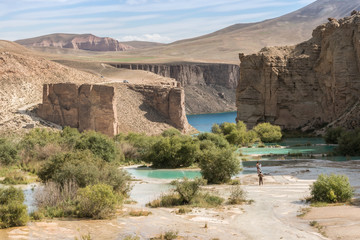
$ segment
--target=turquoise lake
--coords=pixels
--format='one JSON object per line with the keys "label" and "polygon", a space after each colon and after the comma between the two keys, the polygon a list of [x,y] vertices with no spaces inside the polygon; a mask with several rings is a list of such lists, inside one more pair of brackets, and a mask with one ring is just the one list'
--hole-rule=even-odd
{"label": "turquoise lake", "polygon": [[215,124],[220,124],[224,122],[226,122],[235,123],[236,115],[237,117],[237,112],[227,112],[223,113],[204,114],[192,115],[187,115],[187,118],[190,125],[191,125],[201,132],[211,132],[212,125]]}
{"label": "turquoise lake", "polygon": [[[293,160],[300,161],[313,161],[312,158],[338,161],[355,160],[360,158],[360,157],[347,157],[343,156],[331,157],[327,157],[326,154],[332,151],[335,147],[335,146],[325,144],[324,138],[290,138],[274,144],[265,144],[265,148],[261,148],[254,146],[250,148],[246,147],[240,149],[244,170],[239,174],[249,174],[256,173],[255,166],[256,161],[259,160],[263,161],[263,166],[273,166],[285,164],[291,164]],[[200,171],[188,170],[174,170],[162,169],[140,168],[130,168],[126,170],[136,178],[142,179],[146,178],[161,179],[177,179],[185,177],[192,179],[196,177],[201,177]],[[194,115],[187,115],[188,121],[189,123],[201,132],[211,132],[211,128],[213,124],[220,124],[224,122],[228,122],[235,123],[237,112],[227,112],[225,113],[204,114]]]}

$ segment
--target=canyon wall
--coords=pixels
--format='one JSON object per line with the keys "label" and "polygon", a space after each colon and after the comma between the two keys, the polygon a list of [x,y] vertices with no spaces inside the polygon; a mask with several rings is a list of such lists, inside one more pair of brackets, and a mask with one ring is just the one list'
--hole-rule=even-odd
{"label": "canyon wall", "polygon": [[110,86],[98,85],[92,85],[88,84],[78,85],[70,83],[61,83],[57,84],[45,84],[43,87],[43,102],[39,107],[37,114],[42,118],[62,126],[68,126],[79,129],[79,131],[90,130],[97,131],[112,136],[117,134],[117,114],[114,102],[115,102],[115,95],[114,88]]}
{"label": "canyon wall", "polygon": [[[145,132],[149,134],[157,134],[172,126],[185,133],[192,129],[189,125],[185,114],[184,95],[184,89],[178,86],[166,85],[141,85],[118,83],[105,84],[101,85],[87,84],[78,85],[70,83],[60,83],[58,84],[45,84],[43,88],[43,102],[38,108],[37,113],[41,118],[53,122],[62,126],[68,126],[77,128],[81,131],[88,130],[94,130],[112,136],[124,131]],[[133,102],[135,97],[138,101]],[[134,92],[141,94],[137,96]],[[133,110],[127,111],[132,108]]]}
{"label": "canyon wall", "polygon": [[359,114],[353,110],[358,108],[360,93],[360,12],[353,12],[351,16],[338,20],[330,18],[329,22],[318,27],[313,32],[313,37],[308,41],[292,47],[277,47],[265,48],[256,54],[248,55],[240,54],[240,78],[236,93],[237,119],[246,122],[250,127],[260,122],[267,121],[287,129],[294,129],[301,128],[305,130],[320,128],[330,123],[334,125],[342,125],[348,128],[360,127]]}
{"label": "canyon wall", "polygon": [[112,66],[119,68],[124,68],[128,69],[149,71],[162,76],[176,79],[185,88],[186,108],[186,112],[190,114],[209,113],[216,112],[235,111],[235,91],[239,77],[239,66],[230,64],[202,63],[175,63],[153,64],[124,63],[118,64],[113,63]]}

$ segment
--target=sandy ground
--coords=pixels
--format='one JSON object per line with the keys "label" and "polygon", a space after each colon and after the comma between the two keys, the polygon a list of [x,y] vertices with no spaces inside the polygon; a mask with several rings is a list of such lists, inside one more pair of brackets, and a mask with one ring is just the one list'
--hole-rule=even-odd
{"label": "sandy ground", "polygon": [[[340,206],[314,209],[304,217],[298,217],[301,209],[308,206],[301,200],[309,195],[309,186],[316,178],[319,173],[346,173],[349,177],[351,182],[356,188],[356,196],[359,197],[360,175],[359,177],[360,161],[341,163],[336,163],[324,161],[312,161],[299,163],[295,162],[290,166],[264,167],[263,170],[266,174],[263,186],[258,186],[256,174],[240,176],[244,188],[248,194],[248,199],[255,200],[252,205],[244,205],[226,206],[214,209],[195,209],[186,215],[177,215],[174,209],[161,208],[157,209],[151,209],[144,207],[145,203],[155,198],[159,194],[167,190],[169,186],[163,181],[156,181],[146,180],[135,184],[131,195],[138,203],[134,205],[125,205],[118,217],[111,220],[56,220],[45,222],[33,222],[24,227],[13,228],[0,231],[0,239],[8,240],[13,239],[73,239],[89,233],[93,239],[122,239],[127,235],[138,236],[142,239],[148,239],[158,234],[171,230],[178,231],[182,239],[257,239],[356,239],[360,239],[360,208],[356,206]],[[217,192],[222,196],[226,198],[229,194],[231,186],[223,185],[219,186],[208,186],[207,190]],[[128,212],[132,209],[152,211],[152,214],[146,217],[129,217]],[[308,222],[316,220],[322,227],[327,237],[323,236],[316,228],[310,226]]]}

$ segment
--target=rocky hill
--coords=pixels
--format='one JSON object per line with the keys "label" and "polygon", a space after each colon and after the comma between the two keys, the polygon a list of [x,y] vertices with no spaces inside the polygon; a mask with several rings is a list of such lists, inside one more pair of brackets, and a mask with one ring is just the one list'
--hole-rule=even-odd
{"label": "rocky hill", "polygon": [[[54,126],[38,118],[31,109],[37,106],[43,100],[43,84],[67,83],[73,83],[78,85],[85,84],[114,84],[120,81],[121,75],[116,79],[106,79],[94,74],[78,70],[50,61],[38,56],[31,51],[15,43],[6,41],[0,41],[0,134],[9,134],[23,130],[27,128],[50,126]],[[146,104],[146,98],[148,91],[141,91],[141,88],[132,89],[126,84],[121,84],[119,92],[119,106],[118,110],[120,130],[129,131],[145,132],[149,134],[156,134],[167,128],[171,127],[173,123],[168,121],[170,115],[166,117],[163,112],[157,109],[162,109],[162,104],[167,106],[170,104],[163,99],[155,108],[152,104]],[[138,75],[138,82],[133,82],[140,85],[145,82],[148,85],[157,85],[153,88],[155,93],[160,93],[167,89],[170,83],[174,83],[173,79],[166,78],[142,71],[135,73],[129,70],[125,70],[121,73],[126,77],[130,76],[135,79]],[[172,113],[177,111],[172,104]],[[185,107],[179,104],[179,110]],[[103,67],[106,65],[99,65]]]}
{"label": "rocky hill", "polygon": [[125,51],[135,49],[132,46],[118,42],[118,41],[112,38],[106,37],[98,37],[91,34],[64,34],[61,33],[57,34],[52,34],[33,38],[27,39],[17,40],[16,42],[24,46],[31,47],[50,47],[63,48],[78,49],[92,51]]}
{"label": "rocky hill", "polygon": [[351,16],[340,19],[329,18],[328,23],[318,26],[313,32],[313,37],[307,41],[292,47],[277,47],[265,48],[256,54],[248,55],[240,54],[240,78],[237,90],[237,98],[238,120],[242,120],[251,125],[264,121],[268,121],[289,129],[301,128],[304,130],[320,128],[328,124],[339,125],[352,129],[360,126],[360,103],[360,12],[354,11]]}

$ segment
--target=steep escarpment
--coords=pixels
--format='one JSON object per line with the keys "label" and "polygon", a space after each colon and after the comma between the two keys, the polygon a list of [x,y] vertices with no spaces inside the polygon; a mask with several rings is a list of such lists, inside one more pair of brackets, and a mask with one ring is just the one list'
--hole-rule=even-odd
{"label": "steep escarpment", "polygon": [[318,27],[313,32],[313,37],[308,41],[292,47],[275,47],[262,49],[259,53],[246,56],[240,53],[240,78],[237,90],[237,98],[236,103],[238,111],[237,119],[244,121],[252,126],[259,122],[267,121],[289,129],[300,128],[304,130],[318,128],[330,123],[334,125],[343,125],[349,128],[360,127],[358,108],[360,93],[360,12],[353,11],[352,16],[337,20],[329,17],[329,22]]}
{"label": "steep escarpment", "polygon": [[131,46],[121,43],[116,40],[112,38],[106,37],[98,37],[94,35],[90,34],[53,34],[27,39],[17,40],[16,42],[22,45],[30,47],[52,47],[63,48],[78,49],[92,51],[125,51],[130,50],[135,48]]}
{"label": "steep escarpment", "polygon": [[195,63],[179,63],[157,64],[144,64],[131,63],[127,64],[110,64],[113,66],[119,68],[123,68],[135,70],[145,70],[162,76],[176,79],[185,88],[186,107],[186,111],[188,114],[209,113],[217,112],[234,111],[235,109],[235,90],[239,76],[239,66],[230,64],[217,64]]}

